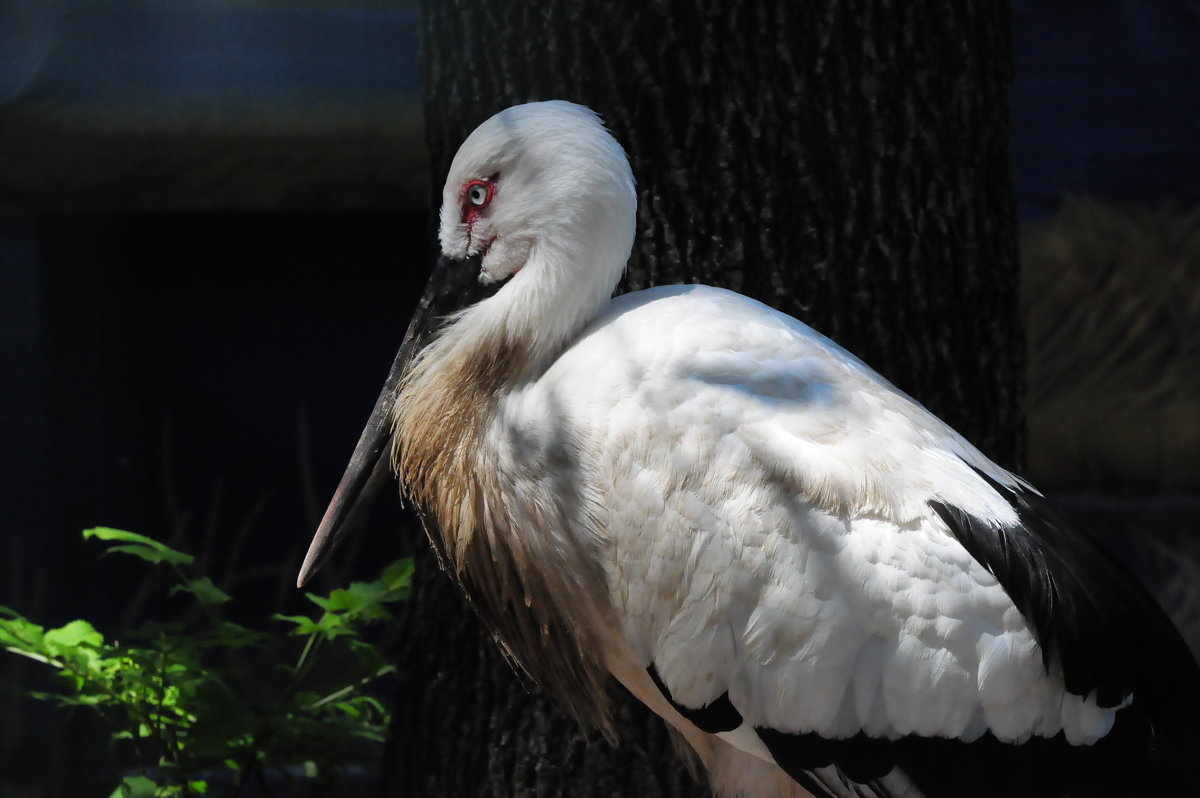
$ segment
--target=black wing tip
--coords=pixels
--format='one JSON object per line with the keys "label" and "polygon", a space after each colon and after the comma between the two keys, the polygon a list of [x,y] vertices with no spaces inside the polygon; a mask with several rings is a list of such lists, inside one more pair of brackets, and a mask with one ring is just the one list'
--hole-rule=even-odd
{"label": "black wing tip", "polygon": [[1117,708],[1135,697],[1131,705],[1135,713],[1146,713],[1160,729],[1195,729],[1200,715],[1200,668],[1179,631],[1148,590],[1113,554],[1051,501],[1023,483],[1005,485],[968,463],[969,467],[1014,510],[1018,521],[998,527],[959,508],[936,500],[928,503],[965,549],[995,576],[1030,626],[1042,651],[1044,667],[1059,666],[1068,693],[1091,697],[1101,708]]}
{"label": "black wing tip", "polygon": [[856,783],[865,784],[877,781],[892,771],[897,762],[892,740],[870,737],[861,732],[845,739],[827,739],[814,732],[788,733],[765,727],[755,727],[755,731],[779,766],[794,779],[800,781],[799,776],[821,768],[833,766],[848,779]]}
{"label": "black wing tip", "polygon": [[[908,735],[894,739],[870,737],[862,732],[844,739],[826,739],[815,733],[791,733],[755,726],[755,730],[777,764],[790,777],[819,798],[849,795],[886,797],[919,795],[925,798],[1008,798],[1018,795],[1028,798],[1127,798],[1134,795],[1185,795],[1194,791],[1196,760],[1180,751],[1157,751],[1146,747],[1141,721],[1126,717],[1113,734],[1092,745],[1071,745],[1062,733],[1049,738],[1035,737],[1018,744],[999,740],[989,732],[972,741],[951,738]],[[836,772],[832,786],[829,769]]]}
{"label": "black wing tip", "polygon": [[712,734],[734,730],[743,724],[743,717],[729,700],[728,692],[723,693],[711,702],[699,708],[687,707],[675,701],[653,662],[646,669],[651,679],[662,694],[681,715],[703,731]]}

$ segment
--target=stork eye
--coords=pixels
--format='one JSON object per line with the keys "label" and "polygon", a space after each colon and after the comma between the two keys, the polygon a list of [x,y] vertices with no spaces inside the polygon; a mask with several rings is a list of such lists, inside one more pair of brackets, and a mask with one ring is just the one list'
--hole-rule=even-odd
{"label": "stork eye", "polygon": [[479,208],[486,207],[490,202],[493,196],[493,185],[490,181],[480,180],[476,180],[467,184],[465,196],[470,205]]}

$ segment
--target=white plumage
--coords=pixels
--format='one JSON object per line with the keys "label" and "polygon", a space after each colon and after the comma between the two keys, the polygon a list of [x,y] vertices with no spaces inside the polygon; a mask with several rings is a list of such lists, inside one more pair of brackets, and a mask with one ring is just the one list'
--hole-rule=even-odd
{"label": "white plumage", "polygon": [[[449,170],[439,237],[445,258],[480,258],[478,280],[499,290],[451,317],[381,403],[395,410],[400,475],[432,518],[434,540],[516,659],[584,716],[604,717],[604,696],[587,694],[593,659],[685,733],[725,795],[872,795],[992,795],[984,785],[941,784],[930,762],[960,749],[925,756],[922,740],[1008,758],[1030,753],[1044,770],[1051,741],[1072,758],[1107,736],[1143,688],[1134,671],[1092,672],[1071,647],[1117,601],[1117,625],[1148,611],[1150,635],[1172,634],[1118,571],[1079,576],[1095,554],[1073,535],[1038,539],[1028,517],[1039,496],[854,357],[798,321],[732,292],[700,286],[654,288],[609,301],[633,243],[636,196],[625,154],[590,111],[556,101],[509,108],[479,127],[463,145]],[[1078,777],[1036,773],[1027,794],[1058,795]],[[1176,638],[1164,644],[1176,672],[1194,673]],[[1091,593],[1111,589],[1118,599],[1095,599]]]}
{"label": "white plumage", "polygon": [[1017,481],[835,344],[798,322],[737,294],[704,286],[654,288],[613,301],[537,381],[502,398],[494,422],[498,461],[540,462],[545,443],[569,432],[592,460],[584,468],[604,510],[597,549],[624,636],[643,663],[653,662],[676,702],[701,707],[725,693],[751,724],[844,738],[860,731],[888,738],[913,733],[975,739],[987,728],[1007,741],[1066,731],[1070,740],[1092,742],[1110,728],[1114,710],[1084,711],[1079,697],[1065,695],[1060,678],[1044,673],[1032,632],[992,574],[972,558],[929,506],[931,498],[951,503],[999,525],[1015,523],[1015,512],[959,458],[1014,486]]}

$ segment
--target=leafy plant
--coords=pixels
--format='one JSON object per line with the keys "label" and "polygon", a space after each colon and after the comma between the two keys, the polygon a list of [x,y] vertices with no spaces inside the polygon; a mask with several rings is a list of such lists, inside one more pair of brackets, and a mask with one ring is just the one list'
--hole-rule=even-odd
{"label": "leafy plant", "polygon": [[[201,623],[149,623],[129,634],[126,640],[108,640],[87,620],[76,620],[49,630],[0,605],[0,647],[54,668],[59,690],[30,694],[65,707],[91,707],[110,723],[115,741],[134,750],[142,774],[123,779],[111,798],[239,794],[246,785],[271,773],[305,781],[317,793],[337,781],[340,763],[365,761],[376,755],[389,721],[386,707],[361,689],[394,670],[377,647],[361,636],[366,624],[390,618],[386,605],[409,596],[413,561],[406,559],[390,564],[376,581],[354,583],[327,596],[305,594],[320,611],[312,615],[272,615],[290,627],[291,635],[306,638],[298,656],[286,650],[288,640],[223,619],[220,611],[232,598],[207,577],[190,572],[195,558],[146,536],[110,528],[84,530],[82,537],[106,542],[106,553],[123,553],[171,569],[175,582],[168,594],[188,594],[200,609]],[[340,668],[352,662],[353,673],[336,678],[318,671],[317,652],[324,648]]]}

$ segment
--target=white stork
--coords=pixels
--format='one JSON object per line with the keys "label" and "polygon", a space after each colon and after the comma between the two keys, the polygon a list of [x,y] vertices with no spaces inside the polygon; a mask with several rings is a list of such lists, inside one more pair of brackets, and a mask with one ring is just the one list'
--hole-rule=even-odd
{"label": "white stork", "polygon": [[564,101],[510,107],[482,124],[461,145],[445,183],[440,222],[441,260],[362,440],[308,554],[300,579],[306,580],[336,544],[342,518],[391,438],[394,468],[425,516],[434,546],[510,655],[583,721],[607,726],[609,674],[681,732],[705,766],[722,796],[1137,796],[1194,794],[1199,672],[1180,636],[1144,591],[1115,563],[1060,517],[1035,489],[990,461],[966,440],[845,350],[793,318],[732,292],[704,286],[659,287],[611,299],[635,235],[635,182],[624,152],[593,112]]}

